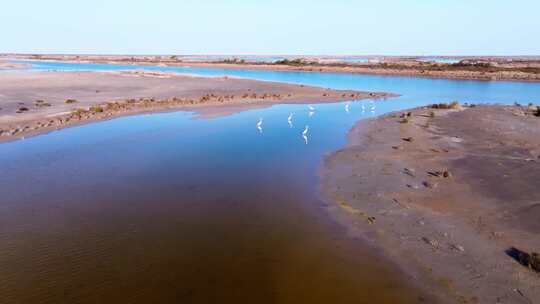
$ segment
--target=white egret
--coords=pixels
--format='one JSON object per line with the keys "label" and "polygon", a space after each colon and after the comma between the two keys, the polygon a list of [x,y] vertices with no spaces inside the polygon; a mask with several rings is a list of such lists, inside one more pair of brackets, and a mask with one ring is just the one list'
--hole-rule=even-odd
{"label": "white egret", "polygon": [[262,128],[263,120],[264,119],[260,118],[257,124],[257,129],[258,129],[261,134],[262,132]]}
{"label": "white egret", "polygon": [[345,106],[345,110],[348,114],[350,111],[350,107],[349,109],[350,105],[348,102]]}
{"label": "white egret", "polygon": [[304,140],[306,145],[308,144],[308,140],[307,133],[308,135],[309,126],[306,125],[305,129],[302,134],[302,136]]}
{"label": "white egret", "polygon": [[293,113],[290,113],[288,117],[288,121],[287,119],[290,128],[292,128],[293,124],[292,125]]}
{"label": "white egret", "polygon": [[309,126],[307,125],[306,124],[305,129],[302,134],[304,136],[306,136],[307,135],[309,130]]}

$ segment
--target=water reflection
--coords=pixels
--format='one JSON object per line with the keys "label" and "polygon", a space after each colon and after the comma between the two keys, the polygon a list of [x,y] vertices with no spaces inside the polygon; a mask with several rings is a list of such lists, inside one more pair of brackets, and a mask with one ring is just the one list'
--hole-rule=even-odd
{"label": "water reflection", "polygon": [[345,106],[345,111],[347,114],[350,113],[350,105],[348,102]]}
{"label": "water reflection", "polygon": [[288,121],[287,119],[289,127],[292,128],[293,126],[292,120],[293,118],[293,113],[290,113],[288,117]]}
{"label": "water reflection", "polygon": [[376,107],[375,103],[371,100],[370,101],[370,111],[373,116],[375,113]]}

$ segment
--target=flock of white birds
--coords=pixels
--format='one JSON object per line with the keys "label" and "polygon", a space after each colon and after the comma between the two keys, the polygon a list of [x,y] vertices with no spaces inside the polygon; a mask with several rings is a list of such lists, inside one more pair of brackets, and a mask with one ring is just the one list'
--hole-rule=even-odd
{"label": "flock of white birds", "polygon": [[[305,144],[308,144],[308,139],[309,125],[306,125],[303,132],[302,133],[302,137],[304,140]],[[262,135],[263,129],[263,118],[260,118],[256,125],[256,126],[258,130]],[[293,126],[293,121],[294,113],[290,113],[287,119],[287,122],[290,128],[294,127]],[[376,108],[375,104],[371,99],[369,102],[369,109],[372,114],[374,114]],[[308,111],[308,116],[311,117],[315,114],[316,110],[314,106],[310,105],[308,107],[309,113]],[[345,111],[346,113],[350,113],[350,103],[346,103],[345,106]],[[362,113],[365,113],[366,109],[366,105],[362,102],[361,107]]]}

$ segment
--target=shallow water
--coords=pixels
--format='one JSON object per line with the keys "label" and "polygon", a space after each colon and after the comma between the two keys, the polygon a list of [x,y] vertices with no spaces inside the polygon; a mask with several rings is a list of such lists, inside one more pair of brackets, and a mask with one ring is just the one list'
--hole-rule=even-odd
{"label": "shallow water", "polygon": [[419,60],[421,61],[438,63],[451,64],[459,63],[462,60],[458,59],[442,58],[423,58]]}
{"label": "shallow water", "polygon": [[[324,155],[346,144],[346,134],[356,121],[391,111],[441,100],[470,98],[474,102],[489,100],[512,102],[516,100],[526,101],[540,96],[540,85],[530,83],[453,81],[409,78],[257,71],[225,71],[240,76],[341,88],[389,91],[405,94],[399,98],[374,102],[368,101],[352,102],[346,111],[345,103],[318,105],[312,115],[306,105],[281,105],[210,120],[193,120],[190,113],[179,112],[127,117],[63,130],[46,135],[0,145],[0,297],[3,303],[94,303],[98,302],[131,303],[165,302],[190,303],[418,303],[422,296],[398,270],[358,240],[353,239],[327,215],[328,206],[319,197],[317,171]],[[199,74],[218,75],[224,70],[196,69]],[[53,63],[68,69],[82,68],[69,64]],[[307,125],[309,129],[305,140],[301,135]],[[286,120],[293,112],[292,127]],[[261,131],[256,123],[262,118]]]}

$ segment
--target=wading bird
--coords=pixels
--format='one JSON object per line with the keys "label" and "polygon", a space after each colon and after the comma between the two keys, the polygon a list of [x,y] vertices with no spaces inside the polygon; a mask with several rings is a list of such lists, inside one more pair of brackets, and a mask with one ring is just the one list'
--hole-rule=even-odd
{"label": "wading bird", "polygon": [[302,134],[302,136],[304,140],[306,145],[308,144],[308,140],[307,133],[308,135],[309,126],[306,125],[305,129]]}
{"label": "wading bird", "polygon": [[288,117],[288,121],[287,119],[290,128],[292,128],[293,124],[292,125],[293,113],[290,113]]}
{"label": "wading bird", "polygon": [[262,128],[263,120],[264,119],[260,118],[257,124],[257,129],[258,129],[261,134],[262,132]]}

